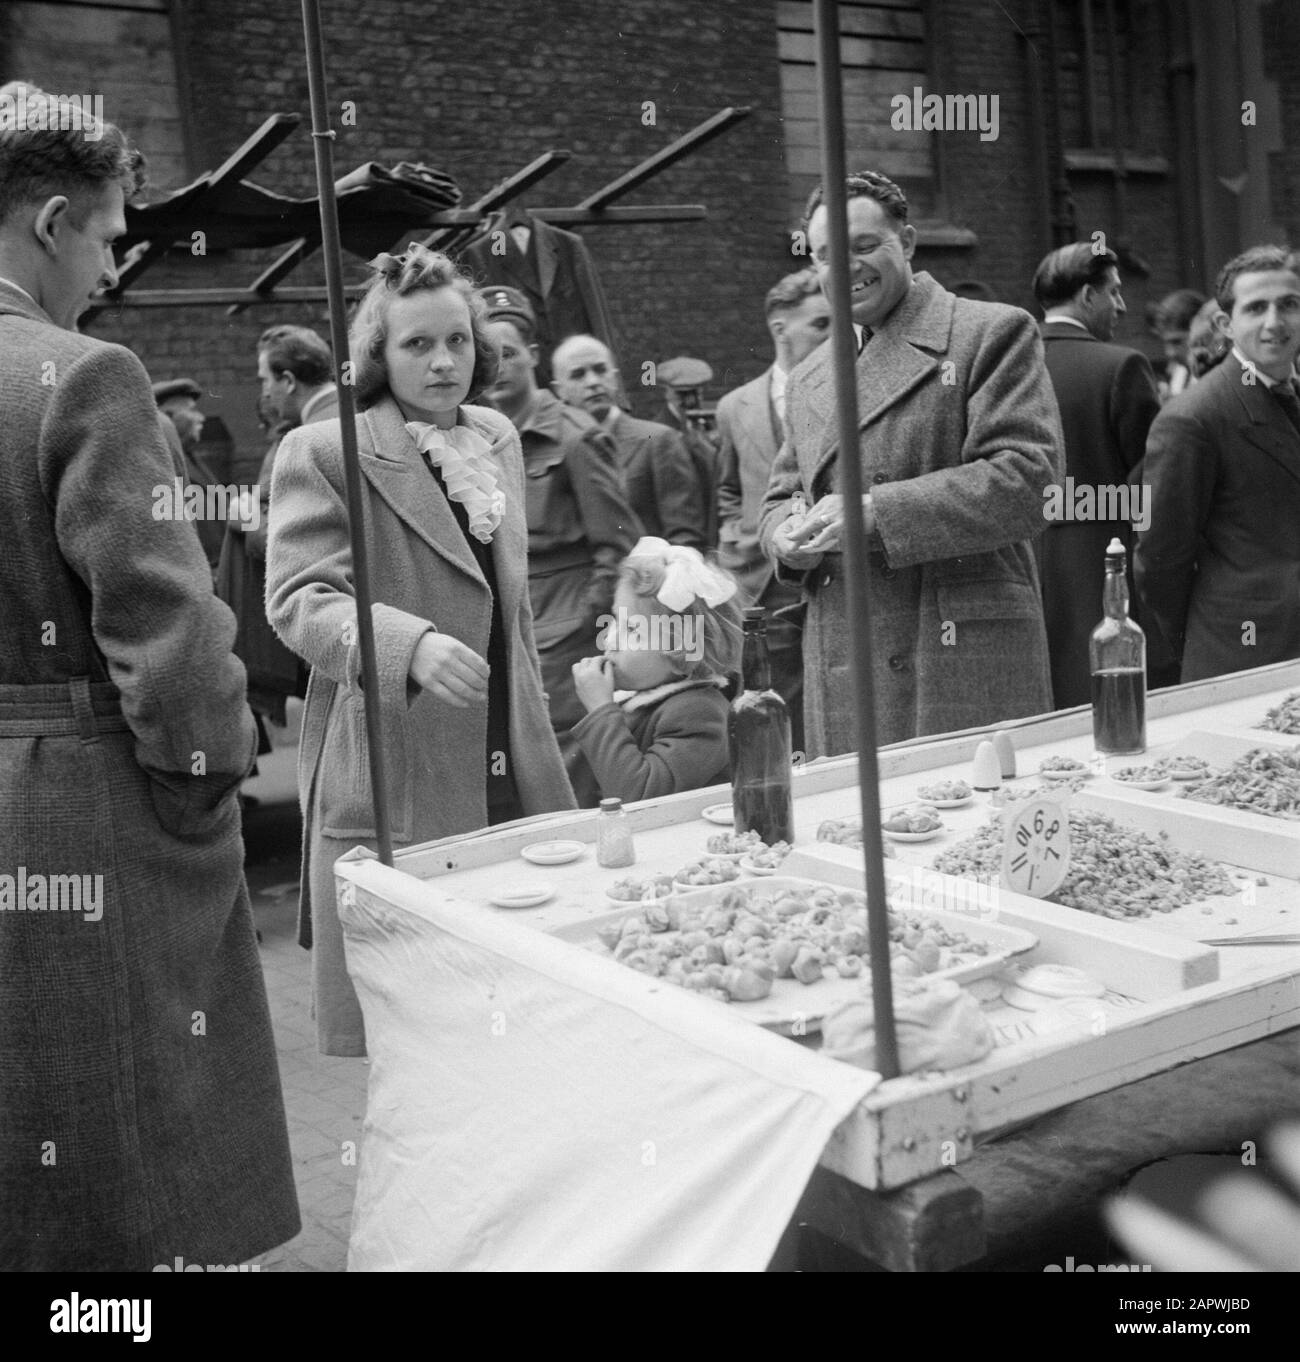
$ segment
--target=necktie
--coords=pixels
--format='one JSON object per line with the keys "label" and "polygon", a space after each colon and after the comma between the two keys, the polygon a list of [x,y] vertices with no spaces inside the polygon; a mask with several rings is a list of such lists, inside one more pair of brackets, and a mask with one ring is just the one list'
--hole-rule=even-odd
{"label": "necktie", "polygon": [[871,337],[873,333],[869,328],[862,326],[857,353],[860,355]]}
{"label": "necktie", "polygon": [[1273,391],[1276,398],[1279,402],[1296,432],[1300,436],[1300,398],[1297,394],[1294,384],[1290,381],[1284,381],[1275,385]]}

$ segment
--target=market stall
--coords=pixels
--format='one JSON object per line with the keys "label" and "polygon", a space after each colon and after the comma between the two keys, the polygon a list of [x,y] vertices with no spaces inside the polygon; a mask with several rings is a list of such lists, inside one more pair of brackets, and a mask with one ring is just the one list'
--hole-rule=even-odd
{"label": "market stall", "polygon": [[[1043,1196],[1032,1178],[998,1178],[999,1133],[1053,1113],[1062,1165],[1078,1165],[1085,1146],[1069,1149],[1068,1114],[1138,1083],[1300,1025],[1295,919],[1300,913],[1300,825],[1285,798],[1296,737],[1257,726],[1300,682],[1300,664],[1288,663],[1156,693],[1148,700],[1149,750],[1143,757],[1095,759],[1086,707],[1011,725],[1021,787],[1038,786],[1040,761],[1081,761],[1083,776],[1050,787],[1071,818],[1075,878],[1054,894],[1088,903],[1090,912],[1011,890],[990,873],[991,819],[1015,814],[1001,790],[972,792],[930,836],[896,841],[885,869],[892,911],[946,914],[982,943],[988,967],[955,971],[992,1029],[993,1051],[976,1063],[888,1080],[820,1055],[819,1018],[863,982],[828,972],[807,989],[789,979],[763,1003],[721,1003],[617,963],[595,929],[623,911],[606,893],[620,877],[671,874],[700,859],[719,828],[701,816],[730,797],[724,786],[630,806],[638,856],[634,872],[599,869],[592,854],[596,814],[559,815],[399,852],[391,870],[364,852],[337,865],[350,964],[364,1007],[374,1066],[352,1246],[352,1266],[763,1267],[794,1213],[893,1267],[955,1266],[977,1258],[1017,1196]],[[819,827],[857,814],[857,758],[821,760],[796,771],[795,845],[778,874],[850,890],[863,882],[861,851],[817,839]],[[881,749],[881,806],[887,818],[939,780],[969,780],[982,730]],[[1194,1124],[1169,1118],[1158,1133],[1135,1122],[1130,1142],[1112,1140],[1108,1177],[1155,1156],[1197,1146]],[[1210,768],[1205,787],[1249,810],[1187,796],[1195,781],[1138,789],[1115,773],[1168,756]],[[1098,984],[1096,991],[1025,1002],[1026,972],[1046,966]],[[563,839],[580,844],[574,860],[540,865],[520,852]],[[1285,1038],[1251,1064],[1285,1062],[1295,1036]],[[1258,750],[1257,771],[1232,786],[1234,764]],[[1213,944],[1246,936],[1262,944]],[[742,874],[739,884],[777,883]]]}

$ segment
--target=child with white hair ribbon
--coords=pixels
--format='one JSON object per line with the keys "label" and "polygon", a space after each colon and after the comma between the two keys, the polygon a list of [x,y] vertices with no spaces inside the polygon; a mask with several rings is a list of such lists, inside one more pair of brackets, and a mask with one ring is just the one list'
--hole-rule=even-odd
{"label": "child with white hair ribbon", "polygon": [[730,777],[727,729],[729,703],[724,691],[739,666],[742,643],[737,583],[728,573],[705,560],[698,551],[645,536],[622,563],[612,615],[601,616],[603,656],[584,658],[572,667],[577,695],[588,713],[571,731],[576,746],[568,771],[580,807],[593,807],[604,797],[636,800],[728,782]]}

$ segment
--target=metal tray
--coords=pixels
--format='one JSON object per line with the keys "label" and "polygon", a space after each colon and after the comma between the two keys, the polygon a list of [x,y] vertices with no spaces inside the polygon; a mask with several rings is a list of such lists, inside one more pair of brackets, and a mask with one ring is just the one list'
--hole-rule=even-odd
{"label": "metal tray", "polygon": [[[868,982],[868,972],[856,978],[843,978],[833,974],[807,986],[792,978],[775,980],[770,995],[758,1001],[721,1003],[737,1015],[783,1035],[800,1036],[818,1031],[825,1015],[839,1005],[862,997]],[[922,923],[932,923],[989,945],[989,955],[976,957],[921,977],[947,979],[964,983],[1000,972],[1011,959],[1038,946],[1038,938],[1029,931],[962,914],[896,904],[891,898],[891,910]],[[683,907],[706,907],[718,901],[726,891],[739,888],[761,897],[773,897],[785,888],[844,890],[842,886],[804,878],[778,875],[750,880],[741,880],[673,894],[668,901]],[[592,950],[610,960],[614,956],[597,937],[597,929],[641,911],[640,902],[552,930],[551,935]],[[865,896],[857,891],[853,891],[865,904]],[[664,980],[664,987],[677,987]]]}

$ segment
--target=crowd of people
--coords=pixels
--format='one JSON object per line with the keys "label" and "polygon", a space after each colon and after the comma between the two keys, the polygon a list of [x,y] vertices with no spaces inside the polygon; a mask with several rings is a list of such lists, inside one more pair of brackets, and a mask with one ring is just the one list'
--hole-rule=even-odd
{"label": "crowd of people", "polygon": [[[593,335],[564,335],[547,355],[529,299],[509,286],[480,287],[448,257],[416,245],[377,259],[350,325],[364,524],[368,538],[378,692],[364,694],[334,357],[312,329],[277,325],[260,336],[255,357],[267,441],[257,500],[214,527],[150,516],[150,489],[168,477],[202,481],[200,386],[186,378],[153,384],[134,354],[78,332],[80,312],[118,277],[113,252],[142,163],[121,133],[107,124],[97,141],[49,129],[0,133],[0,369],[8,448],[3,505],[0,837],[5,863],[102,873],[118,906],[97,931],[64,915],[0,913],[0,1095],[14,1130],[0,1150],[0,1266],[148,1267],[176,1252],[234,1263],[288,1239],[298,1227],[278,1079],[242,865],[237,793],[292,696],[305,701],[298,761],[304,832],[300,941],[311,948],[319,1043],[325,1054],[364,1055],[365,1027],[345,966],[332,869],[336,857],[377,837],[367,758],[366,701],[380,712],[392,839],[406,846],[536,814],[715,785],[728,779],[727,710],[738,681],[741,607],[766,609],[774,685],[789,705],[797,750],[816,757],[855,750],[843,530],[852,513],[866,530],[878,743],[985,725],[1086,702],[1106,543],[1117,534],[1132,550],[1136,615],[1149,632],[1152,685],[1300,657],[1300,409],[1293,369],[1300,342],[1300,276],[1285,249],[1256,246],[1222,267],[1211,302],[1181,290],[1151,319],[1171,360],[1162,390],[1147,359],[1112,339],[1125,312],[1118,258],[1085,242],[1050,253],[1032,280],[1045,320],[912,270],[917,237],[902,189],[879,173],[853,174],[846,183],[863,500],[844,505],[829,329],[827,205],[814,193],[805,224],[812,264],[773,283],[762,305],[773,347],[770,367],[719,400],[712,437],[682,414],[681,427],[632,416],[611,347]],[[78,1001],[50,992],[76,973]]]}

